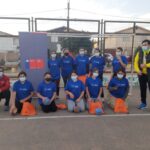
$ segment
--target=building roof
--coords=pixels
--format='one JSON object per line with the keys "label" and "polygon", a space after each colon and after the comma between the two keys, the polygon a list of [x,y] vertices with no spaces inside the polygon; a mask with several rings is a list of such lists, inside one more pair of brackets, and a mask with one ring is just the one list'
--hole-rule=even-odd
{"label": "building roof", "polygon": [[[130,28],[127,28],[120,30],[116,32],[113,33],[129,33],[130,30],[133,31],[133,27],[128,27]],[[144,34],[145,33],[150,33],[150,30],[146,29],[146,28],[139,26],[136,25],[136,30],[142,30]]]}

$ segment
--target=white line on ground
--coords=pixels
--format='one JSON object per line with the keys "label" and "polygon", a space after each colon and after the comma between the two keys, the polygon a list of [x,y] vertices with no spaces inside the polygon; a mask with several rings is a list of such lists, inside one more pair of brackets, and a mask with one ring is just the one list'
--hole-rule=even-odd
{"label": "white line on ground", "polygon": [[93,115],[76,115],[60,116],[43,116],[27,117],[12,117],[4,118],[0,118],[0,121],[4,121],[19,120],[34,120],[49,119],[56,119],[71,118],[91,118],[106,117],[139,117],[150,116],[150,114],[112,114],[110,115],[103,115],[99,116]]}

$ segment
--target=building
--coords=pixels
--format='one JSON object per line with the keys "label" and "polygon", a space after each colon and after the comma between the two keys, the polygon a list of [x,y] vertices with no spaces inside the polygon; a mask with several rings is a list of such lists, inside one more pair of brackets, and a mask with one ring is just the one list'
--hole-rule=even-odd
{"label": "building", "polygon": [[[113,37],[114,36],[105,38],[105,49],[107,50],[112,49],[110,50],[117,48],[115,47],[120,47],[120,46],[126,51],[126,55],[131,55],[132,53],[132,36],[123,36]],[[136,36],[135,37],[134,48],[135,48],[140,45],[143,40],[146,39],[150,39],[150,36],[148,36],[145,34],[150,34],[150,30],[144,28],[139,26],[136,26],[136,33],[140,33],[144,34],[146,35],[139,36],[140,35]],[[132,34],[133,32],[133,27],[129,27],[131,28],[127,28],[116,32],[113,34],[117,33],[115,34],[121,34],[125,33]]]}

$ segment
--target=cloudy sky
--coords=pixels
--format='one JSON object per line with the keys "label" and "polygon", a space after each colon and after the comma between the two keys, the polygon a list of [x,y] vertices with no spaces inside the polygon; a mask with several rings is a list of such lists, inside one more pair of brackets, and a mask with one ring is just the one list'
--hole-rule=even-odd
{"label": "cloudy sky", "polygon": [[[92,19],[96,19],[101,20],[99,19],[120,20],[131,20],[150,21],[150,1],[148,0],[70,0],[70,8],[71,6],[70,14],[70,18]],[[67,1],[69,0],[0,0],[1,2],[0,16],[3,17],[7,16],[14,17],[39,17],[58,18],[66,18],[67,16]],[[1,21],[0,24],[0,30],[6,30],[6,26],[9,33],[11,29],[17,27],[15,26],[17,25],[12,22],[8,21],[7,22]],[[25,27],[21,24],[26,24],[18,22],[17,24],[18,26],[17,30],[25,30],[21,27]],[[43,25],[48,23],[42,23],[44,24],[39,27],[47,29],[49,29]],[[80,24],[76,24],[77,27]],[[10,26],[11,24],[11,28],[10,30]]]}

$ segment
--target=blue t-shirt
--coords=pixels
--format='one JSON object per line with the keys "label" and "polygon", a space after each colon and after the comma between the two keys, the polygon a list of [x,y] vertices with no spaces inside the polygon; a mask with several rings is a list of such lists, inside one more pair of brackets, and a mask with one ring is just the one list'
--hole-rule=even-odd
{"label": "blue t-shirt", "polygon": [[63,77],[67,77],[70,76],[74,68],[74,59],[70,56],[63,56],[61,59],[61,73]]}
{"label": "blue t-shirt", "polygon": [[[112,62],[113,70],[114,74],[115,73],[121,68],[123,68],[120,63],[118,59],[116,58],[118,57],[115,57]],[[123,63],[127,65],[128,63],[127,58],[125,56],[121,56],[121,58],[123,62]]]}
{"label": "blue t-shirt", "polygon": [[[44,81],[39,84],[37,92],[41,95],[45,97],[49,97],[47,98],[51,99],[54,93],[55,91],[56,93],[56,86],[54,82],[51,82],[47,83]],[[39,99],[39,104],[42,104],[42,99]]]}
{"label": "blue t-shirt", "polygon": [[91,72],[94,68],[97,68],[99,70],[99,74],[102,74],[104,69],[105,63],[105,58],[102,56],[94,56],[90,59],[91,69],[90,68]]}
{"label": "blue t-shirt", "polygon": [[118,89],[116,90],[110,91],[110,94],[115,97],[118,98],[123,98],[126,94],[127,90],[129,87],[129,83],[127,79],[125,77],[120,80],[116,77],[115,77],[111,79],[109,83],[108,88],[112,87],[116,87],[117,85]]}
{"label": "blue t-shirt", "polygon": [[52,78],[52,80],[55,80],[60,79],[60,59],[58,58],[54,59],[56,60],[49,59],[48,61],[48,65]]}
{"label": "blue t-shirt", "polygon": [[82,75],[86,75],[88,72],[89,63],[89,59],[88,56],[84,55],[83,56],[79,55],[78,55],[75,60],[76,70],[76,71],[79,76]]}
{"label": "blue t-shirt", "polygon": [[67,94],[67,99],[70,100],[74,101],[78,99],[83,91],[85,90],[85,87],[83,83],[79,80],[78,80],[75,82],[70,79],[67,83],[66,88],[65,86],[65,90],[71,92],[74,96],[73,100],[72,98],[70,98]]}
{"label": "blue t-shirt", "polygon": [[90,78],[87,78],[86,83],[86,87],[88,87],[88,90],[91,98],[95,98],[93,99],[97,98],[100,90],[101,87],[102,89],[102,82],[99,78],[93,79],[92,77],[88,77]]}
{"label": "blue t-shirt", "polygon": [[31,92],[35,91],[34,90],[31,82],[27,80],[23,83],[22,84],[19,80],[15,82],[13,86],[13,91],[16,92],[16,101],[19,101],[27,97],[31,94]]}

